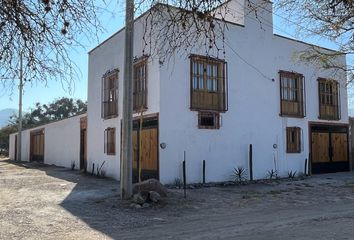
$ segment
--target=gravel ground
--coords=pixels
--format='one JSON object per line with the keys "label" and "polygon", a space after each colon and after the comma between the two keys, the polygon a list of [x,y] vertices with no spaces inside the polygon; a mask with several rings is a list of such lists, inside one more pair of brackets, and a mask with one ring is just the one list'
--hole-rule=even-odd
{"label": "gravel ground", "polygon": [[17,163],[0,159],[0,239],[253,239],[354,239],[354,173],[344,173],[321,175],[297,181],[278,181],[240,186],[216,187],[188,190],[186,199],[184,199],[182,190],[170,190],[169,196],[160,205],[144,209],[129,209],[130,202],[119,200],[119,182],[108,179],[101,179],[63,168],[32,163]]}

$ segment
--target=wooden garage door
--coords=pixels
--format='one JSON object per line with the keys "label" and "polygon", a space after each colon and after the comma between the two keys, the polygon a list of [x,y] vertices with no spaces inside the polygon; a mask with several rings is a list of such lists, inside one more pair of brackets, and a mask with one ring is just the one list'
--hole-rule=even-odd
{"label": "wooden garage door", "polygon": [[343,133],[331,133],[331,142],[332,152],[333,158],[332,156],[332,161],[337,162],[348,161],[348,145],[347,134]]}
{"label": "wooden garage door", "polygon": [[312,173],[324,173],[344,171],[349,171],[348,142],[348,136],[346,127],[319,125],[321,126],[311,126],[311,161]]}
{"label": "wooden garage door", "polygon": [[44,130],[37,130],[30,133],[30,160],[33,161],[38,161],[43,162],[44,160]]}
{"label": "wooden garage door", "polygon": [[[139,182],[139,152],[141,155],[141,181],[152,178],[159,179],[158,172],[158,132],[157,119],[144,119],[143,127],[141,131],[138,122],[134,122],[133,139],[133,182]],[[141,140],[141,150],[140,147],[140,138]]]}
{"label": "wooden garage door", "polygon": [[322,162],[326,163],[330,162],[330,158],[328,148],[329,150],[329,133],[325,133],[315,132],[313,133],[312,134],[312,162],[314,163],[318,163]]}

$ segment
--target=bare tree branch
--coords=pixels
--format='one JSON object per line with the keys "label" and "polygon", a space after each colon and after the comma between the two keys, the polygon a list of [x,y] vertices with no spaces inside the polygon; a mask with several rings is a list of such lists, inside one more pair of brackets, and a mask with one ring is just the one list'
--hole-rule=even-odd
{"label": "bare tree branch", "polygon": [[17,78],[19,70],[19,53],[22,52],[24,59],[24,69],[26,80],[40,82],[45,84],[55,79],[61,81],[63,85],[72,86],[73,81],[78,75],[78,69],[70,58],[69,54],[70,50],[78,46],[83,47],[82,42],[83,37],[90,39],[97,39],[97,34],[102,30],[97,15],[98,8],[95,0],[0,0],[0,39],[2,40],[0,44],[0,78]]}

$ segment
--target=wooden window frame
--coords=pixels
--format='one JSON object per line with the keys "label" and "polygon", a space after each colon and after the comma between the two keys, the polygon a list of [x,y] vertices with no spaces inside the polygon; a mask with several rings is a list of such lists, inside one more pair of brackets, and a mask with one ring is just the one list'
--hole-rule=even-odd
{"label": "wooden window frame", "polygon": [[193,111],[204,111],[202,110],[211,111],[225,112],[228,110],[227,81],[227,63],[223,60],[206,56],[194,55],[190,55],[190,109]]}
{"label": "wooden window frame", "polygon": [[[280,70],[279,72],[280,86],[280,116],[287,117],[304,118],[306,114],[305,83],[305,79],[303,75],[299,73]],[[293,85],[288,79],[294,80]]]}
{"label": "wooden window frame", "polygon": [[[102,82],[101,109],[101,117],[104,119],[108,119],[113,118],[118,116],[118,75],[119,71],[117,69],[108,72],[102,76]],[[111,81],[113,81],[113,87],[110,82]],[[112,96],[113,99],[111,99],[111,94]]]}
{"label": "wooden window frame", "polygon": [[287,127],[286,130],[286,152],[289,153],[301,153],[301,128],[297,127]]}
{"label": "wooden window frame", "polygon": [[115,155],[116,153],[116,133],[115,128],[108,127],[110,128],[106,128],[104,132],[104,153],[106,153],[108,155]]}
{"label": "wooden window frame", "polygon": [[[203,111],[199,111],[198,114],[198,128],[201,129],[219,129],[220,127],[220,116],[219,112],[213,112]],[[214,126],[202,125],[202,118],[204,117],[212,117],[214,122]]]}
{"label": "wooden window frame", "polygon": [[[339,84],[337,81],[330,79],[322,78],[318,78],[318,88],[319,110],[319,119],[326,120],[337,120],[337,121],[341,119],[341,114],[340,89]],[[332,114],[328,113],[328,111],[330,111],[334,113]],[[322,86],[324,86],[324,93],[323,90],[322,92],[323,88]],[[328,86],[328,91],[327,89]]]}
{"label": "wooden window frame", "polygon": [[[148,56],[144,56],[134,61],[135,62],[133,68],[133,111],[136,112],[145,111],[148,109],[147,102],[147,96],[148,90],[147,86],[148,80]],[[139,77],[137,73],[139,69],[143,69],[143,70],[144,75]]]}

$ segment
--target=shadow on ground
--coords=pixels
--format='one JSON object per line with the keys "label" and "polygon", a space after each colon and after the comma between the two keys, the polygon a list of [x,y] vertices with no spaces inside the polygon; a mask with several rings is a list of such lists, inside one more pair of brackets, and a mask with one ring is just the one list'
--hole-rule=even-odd
{"label": "shadow on ground", "polygon": [[116,231],[120,227],[120,223],[125,226],[134,221],[134,218],[127,218],[125,211],[131,211],[129,208],[129,202],[120,200],[119,193],[119,182],[108,178],[99,178],[95,176],[77,171],[59,167],[47,165],[35,162],[15,162],[10,160],[1,161],[1,165],[10,164],[29,169],[33,169],[43,171],[47,176],[66,181],[62,183],[55,185],[59,189],[57,191],[65,190],[65,182],[74,183],[74,186],[70,192],[59,205],[66,210],[86,223],[90,227],[104,234],[114,238]]}
{"label": "shadow on ground", "polygon": [[[354,239],[353,227],[354,221],[354,173],[339,173],[314,176],[305,180],[293,179],[227,187],[218,187],[195,189],[187,192],[187,199],[183,199],[181,190],[172,190],[164,205],[151,208],[137,210],[129,208],[130,203],[119,200],[119,182],[109,179],[103,179],[62,168],[35,163],[18,163],[10,161],[0,161],[0,192],[5,200],[0,199],[0,239],[21,239],[25,238],[40,239],[46,238],[55,239],[173,239],[238,239],[242,240],[285,239],[315,239],[319,236],[323,239]],[[15,165],[26,169],[19,171]]]}

